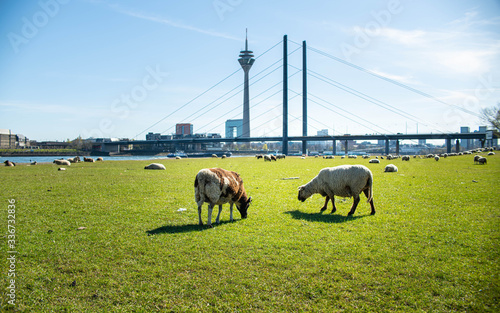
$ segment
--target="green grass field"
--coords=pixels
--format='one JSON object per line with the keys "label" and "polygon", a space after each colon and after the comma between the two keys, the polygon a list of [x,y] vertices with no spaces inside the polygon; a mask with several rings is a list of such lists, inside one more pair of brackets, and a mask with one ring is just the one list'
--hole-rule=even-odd
{"label": "green grass field", "polygon": [[[26,165],[0,168],[2,215],[1,303],[3,310],[25,312],[391,312],[498,312],[500,308],[500,249],[500,156],[488,156],[488,165],[474,165],[471,155],[446,158],[437,162],[432,159],[382,160],[381,164],[371,164],[362,159],[289,158],[271,163],[249,158],[163,160],[167,171],[147,171],[142,168],[151,161],[122,161],[74,164],[60,173],[54,164]],[[354,216],[346,217],[353,200],[337,198],[337,213],[319,215],[324,198],[316,195],[302,203],[297,200],[297,187],[308,182],[323,168],[342,164],[364,164],[372,170],[374,177],[374,201],[377,213],[372,217],[364,194]],[[234,210],[235,222],[229,223],[229,206],[225,204],[220,224],[211,229],[198,226],[197,208],[194,199],[194,178],[199,170],[208,167],[220,167],[241,173],[248,194],[253,198],[247,219],[241,220],[238,210]],[[8,199],[15,199],[15,306],[8,304],[9,269],[8,220]],[[383,169],[388,162],[399,166],[399,173],[384,173]],[[208,206],[204,204],[202,218],[206,224]]]}

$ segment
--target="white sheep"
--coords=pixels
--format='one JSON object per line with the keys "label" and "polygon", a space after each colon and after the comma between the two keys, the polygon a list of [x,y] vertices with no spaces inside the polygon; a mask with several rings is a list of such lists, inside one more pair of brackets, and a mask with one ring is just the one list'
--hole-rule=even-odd
{"label": "white sheep", "polygon": [[212,211],[215,205],[219,205],[219,211],[215,222],[219,223],[223,204],[230,203],[230,221],[233,222],[233,204],[235,204],[241,215],[242,220],[247,218],[247,210],[253,198],[247,196],[242,180],[238,173],[232,171],[228,171],[220,168],[211,168],[209,169],[203,169],[199,171],[196,177],[194,185],[195,189],[195,200],[198,206],[199,225],[203,225],[201,217],[202,206],[204,202],[208,202],[208,217],[207,226],[212,227],[211,221]]}
{"label": "white sheep", "polygon": [[97,162],[102,161],[103,161],[103,158],[102,157],[98,157],[96,160]]}
{"label": "white sheep", "polygon": [[270,155],[264,155],[264,161],[268,161],[271,162],[272,160]]}
{"label": "white sheep", "polygon": [[373,159],[369,160],[369,163],[380,163],[380,160],[376,159]]}
{"label": "white sheep", "polygon": [[437,162],[438,161],[440,160],[440,157],[437,155],[435,155],[434,158]]}
{"label": "white sheep", "polygon": [[79,157],[77,156],[75,157],[66,159],[70,162],[73,163],[77,163],[81,161]]}
{"label": "white sheep", "polygon": [[396,166],[393,164],[389,164],[385,167],[384,172],[398,172],[398,170],[397,166]]}
{"label": "white sheep", "polygon": [[402,157],[402,161],[410,161],[410,156],[408,155],[406,155]]}
{"label": "white sheep", "polygon": [[487,159],[484,157],[480,157],[477,162],[479,163],[477,164],[487,164]]}
{"label": "white sheep", "polygon": [[312,195],[317,193],[326,197],[324,206],[321,209],[321,213],[327,209],[328,201],[331,200],[333,207],[331,214],[336,211],[334,196],[347,197],[354,197],[354,202],[348,215],[354,214],[360,199],[359,195],[362,191],[366,196],[371,207],[371,215],[375,214],[375,210],[373,202],[373,176],[371,171],[366,167],[362,165],[341,165],[341,166],[325,168],[320,171],[318,175],[305,185],[299,187],[298,200],[303,202]]}
{"label": "white sheep", "polygon": [[166,170],[165,166],[163,164],[157,163],[152,163],[144,167],[144,169],[159,170]]}
{"label": "white sheep", "polygon": [[70,161],[62,159],[58,159],[60,160],[55,160],[52,162],[58,165],[64,165],[69,166],[71,165]]}

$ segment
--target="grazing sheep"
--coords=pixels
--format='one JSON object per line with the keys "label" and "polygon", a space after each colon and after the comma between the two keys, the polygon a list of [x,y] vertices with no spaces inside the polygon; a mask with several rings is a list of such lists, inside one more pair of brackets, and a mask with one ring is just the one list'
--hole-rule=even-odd
{"label": "grazing sheep", "polygon": [[393,164],[389,164],[385,167],[384,172],[398,172],[398,168]]}
{"label": "grazing sheep", "polygon": [[278,159],[285,159],[286,157],[286,155],[284,154],[280,154],[275,157]]}
{"label": "grazing sheep", "polygon": [[202,206],[204,202],[208,202],[208,217],[207,226],[212,227],[211,221],[212,211],[215,205],[219,205],[219,211],[216,220],[217,225],[220,221],[220,216],[222,209],[222,204],[230,203],[230,221],[233,221],[233,204],[235,204],[241,215],[242,220],[247,218],[247,211],[252,198],[247,196],[242,180],[238,173],[232,171],[228,171],[220,168],[211,168],[209,169],[203,169],[199,171],[196,177],[194,185],[195,189],[195,200],[198,206],[199,225],[203,225],[201,214]]}
{"label": "grazing sheep", "polygon": [[176,156],[175,159],[180,160],[178,159],[182,159],[180,156]]}
{"label": "grazing sheep", "polygon": [[70,161],[62,159],[58,160],[55,160],[52,162],[58,165],[64,165],[69,166],[71,165]]}
{"label": "grazing sheep", "polygon": [[7,160],[5,161],[4,162],[5,166],[9,166],[12,167],[17,165],[15,163],[8,160]]}
{"label": "grazing sheep", "polygon": [[440,160],[440,157],[437,155],[435,155],[434,158],[437,162],[438,161]]}
{"label": "grazing sheep", "polygon": [[84,162],[91,162],[92,163],[96,161],[92,158],[90,158],[84,157]]}
{"label": "grazing sheep", "polygon": [[402,161],[410,161],[410,156],[408,155],[406,155],[402,157]]}
{"label": "grazing sheep", "polygon": [[271,163],[272,160],[270,155],[264,155],[264,161],[270,161]]}
{"label": "grazing sheep", "polygon": [[98,161],[103,161],[103,158],[101,157],[99,157],[95,160]]}
{"label": "grazing sheep", "polygon": [[488,156],[493,155],[495,155],[495,152],[491,152],[493,151],[490,152],[487,154]]}
{"label": "grazing sheep", "polygon": [[225,159],[226,157],[226,155],[222,155],[221,158],[221,159]]}
{"label": "grazing sheep", "polygon": [[483,164],[481,165],[487,164],[487,159],[484,157],[480,157],[478,160],[478,164]]}
{"label": "grazing sheep", "polygon": [[218,158],[219,157],[215,154],[211,154],[213,155],[210,157],[214,158]]}
{"label": "grazing sheep", "polygon": [[259,154],[255,156],[257,157],[255,158],[260,159],[264,157],[262,154]]}
{"label": "grazing sheep", "polygon": [[148,165],[143,169],[160,170],[166,170],[165,166],[163,164],[157,163],[152,163]]}
{"label": "grazing sheep", "polygon": [[324,206],[321,208],[321,212],[325,211],[330,200],[333,206],[331,213],[334,213],[336,210],[334,198],[335,195],[342,197],[354,197],[354,202],[348,215],[354,214],[360,199],[359,195],[362,191],[366,196],[371,207],[371,215],[375,214],[375,210],[373,202],[373,176],[371,171],[366,167],[362,165],[342,165],[335,167],[325,168],[320,171],[318,175],[305,185],[299,187],[298,200],[303,202],[313,194],[318,193],[326,198]]}
{"label": "grazing sheep", "polygon": [[34,161],[29,164],[33,165],[37,165],[37,161]]}
{"label": "grazing sheep", "polygon": [[66,159],[71,163],[77,163],[81,161],[79,157],[77,156],[75,157]]}
{"label": "grazing sheep", "polygon": [[482,157],[479,155],[475,155],[474,158],[474,164],[477,164],[478,160]]}
{"label": "grazing sheep", "polygon": [[369,160],[369,163],[380,163],[380,160],[376,159],[373,159]]}
{"label": "grazing sheep", "polygon": [[270,155],[272,161],[277,161],[277,159],[275,155]]}

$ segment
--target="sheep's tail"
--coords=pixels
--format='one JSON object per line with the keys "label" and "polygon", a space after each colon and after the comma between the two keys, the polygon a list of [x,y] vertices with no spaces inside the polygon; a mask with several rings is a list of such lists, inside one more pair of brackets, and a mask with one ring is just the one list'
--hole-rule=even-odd
{"label": "sheep's tail", "polygon": [[369,187],[367,203],[370,203],[373,199],[373,177],[374,176],[370,175],[368,181],[367,180],[367,185],[369,185]]}

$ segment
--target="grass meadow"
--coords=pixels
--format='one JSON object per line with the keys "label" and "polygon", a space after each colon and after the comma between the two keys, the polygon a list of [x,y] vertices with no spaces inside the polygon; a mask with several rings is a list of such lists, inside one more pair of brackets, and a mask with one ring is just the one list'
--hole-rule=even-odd
{"label": "grass meadow", "polygon": [[[110,161],[74,164],[61,172],[55,164],[24,165],[0,168],[2,217],[1,301],[2,310],[18,312],[496,312],[500,310],[499,262],[500,222],[500,156],[488,156],[488,165],[474,165],[472,155],[443,158],[437,163],[434,159],[382,160],[380,165],[361,159],[288,158],[271,163],[250,158],[161,160],[167,171],[149,171],[142,169],[151,161]],[[377,212],[373,217],[363,194],[355,215],[346,217],[353,200],[337,198],[337,213],[318,214],[325,198],[316,195],[302,203],[297,200],[297,187],[308,182],[323,168],[342,164],[364,164],[372,170],[374,177],[374,202]],[[194,179],[199,169],[218,166],[240,173],[252,202],[247,219],[242,220],[235,208],[235,222],[229,222],[229,205],[224,206],[220,224],[211,229],[198,226],[197,207],[194,200]],[[15,305],[9,305],[5,290],[10,283],[7,239],[8,231],[7,211],[10,199],[15,199],[15,274]],[[383,169],[390,162],[399,167],[399,173],[384,173]],[[205,224],[207,219],[207,205],[203,206],[202,217]]]}

